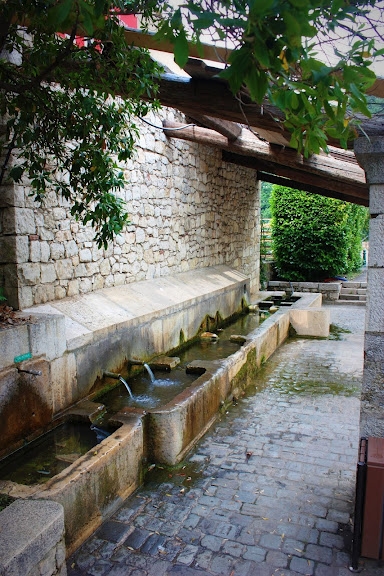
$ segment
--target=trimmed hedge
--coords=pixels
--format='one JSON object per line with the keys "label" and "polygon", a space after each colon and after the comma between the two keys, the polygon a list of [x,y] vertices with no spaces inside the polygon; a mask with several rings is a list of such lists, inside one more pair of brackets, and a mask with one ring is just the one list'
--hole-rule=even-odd
{"label": "trimmed hedge", "polygon": [[322,196],[281,186],[273,186],[271,198],[273,254],[280,278],[293,281],[320,281],[336,275],[344,275],[358,269],[362,265],[361,254],[361,244],[368,216],[367,209],[361,206]]}

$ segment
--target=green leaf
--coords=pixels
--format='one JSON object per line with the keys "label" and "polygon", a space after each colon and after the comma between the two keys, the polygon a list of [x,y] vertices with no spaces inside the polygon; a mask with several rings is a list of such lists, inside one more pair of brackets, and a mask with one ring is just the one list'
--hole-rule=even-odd
{"label": "green leaf", "polygon": [[70,12],[73,7],[73,0],[64,0],[56,5],[48,11],[48,22],[51,24],[55,24],[60,28],[62,23],[68,18]]}
{"label": "green leaf", "polygon": [[257,69],[258,68],[253,68],[245,77],[245,83],[249,90],[251,98],[261,105],[268,87],[268,79],[266,73]]}
{"label": "green leaf", "polygon": [[184,67],[188,59],[189,54],[189,50],[188,43],[184,29],[182,29],[179,33],[174,42],[174,57],[176,64],[182,68]]}
{"label": "green leaf", "polygon": [[22,166],[14,166],[10,171],[10,178],[16,182],[20,182],[23,174],[24,172],[24,170]]}

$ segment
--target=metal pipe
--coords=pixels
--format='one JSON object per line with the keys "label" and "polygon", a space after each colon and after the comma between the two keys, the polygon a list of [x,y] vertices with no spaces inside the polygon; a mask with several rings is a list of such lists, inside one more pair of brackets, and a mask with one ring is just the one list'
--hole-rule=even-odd
{"label": "metal pipe", "polygon": [[103,374],[103,376],[116,379],[120,379],[120,374],[117,374],[112,372],[104,371]]}
{"label": "metal pipe", "polygon": [[18,372],[20,373],[21,372],[36,376],[40,376],[42,375],[42,371],[38,370],[28,369],[24,369],[18,368]]}

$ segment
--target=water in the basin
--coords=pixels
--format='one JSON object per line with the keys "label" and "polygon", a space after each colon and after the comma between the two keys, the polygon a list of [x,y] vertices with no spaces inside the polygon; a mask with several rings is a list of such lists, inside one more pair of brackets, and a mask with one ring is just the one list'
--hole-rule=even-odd
{"label": "water in the basin", "polygon": [[243,315],[229,325],[217,331],[218,340],[212,341],[201,340],[196,342],[181,353],[179,355],[182,365],[186,365],[193,360],[197,359],[210,360],[215,360],[225,358],[239,350],[239,343],[233,342],[229,339],[233,335],[246,335],[258,328],[260,324],[263,320],[258,313],[252,313]]}
{"label": "water in the basin", "polygon": [[154,382],[149,382],[148,376],[146,372],[129,379],[129,383],[133,394],[133,399],[129,397],[124,387],[119,385],[96,399],[105,405],[109,414],[114,413],[127,407],[136,407],[146,409],[154,408],[166,404],[187,387],[192,385],[193,381],[196,379],[196,375],[186,374],[183,368],[177,367],[169,373],[161,372],[157,372]]}
{"label": "water in the basin", "polygon": [[[229,340],[231,335],[245,335],[256,329],[261,321],[258,313],[244,315],[218,332],[219,339],[214,341],[199,341],[193,344],[186,350],[178,354],[181,361],[180,365],[169,373],[161,372],[154,374],[149,366],[144,364],[146,372],[129,379],[129,386],[132,391],[133,397],[128,396],[125,389],[119,385],[96,399],[105,405],[109,414],[117,412],[127,407],[136,407],[146,409],[152,409],[166,404],[186,388],[192,385],[197,375],[186,374],[185,370],[188,363],[195,359],[212,360],[224,358],[239,350],[240,344]],[[150,375],[150,382],[147,380]]]}
{"label": "water in the basin", "polygon": [[65,422],[53,430],[42,436],[0,461],[0,480],[7,480],[26,485],[38,484],[43,483],[66,468],[80,456],[84,454],[98,443],[96,433],[90,429],[89,423],[81,422]]}

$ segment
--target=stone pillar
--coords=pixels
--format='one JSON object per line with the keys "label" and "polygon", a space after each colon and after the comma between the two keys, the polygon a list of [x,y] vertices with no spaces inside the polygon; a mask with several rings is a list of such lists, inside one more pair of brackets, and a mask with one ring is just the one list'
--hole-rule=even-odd
{"label": "stone pillar", "polygon": [[364,355],[364,368],[360,424],[361,424],[361,436],[373,436],[384,437],[384,136],[370,138],[361,137],[355,143],[355,154],[359,163],[365,171],[369,188],[369,206],[370,216],[368,276]]}

